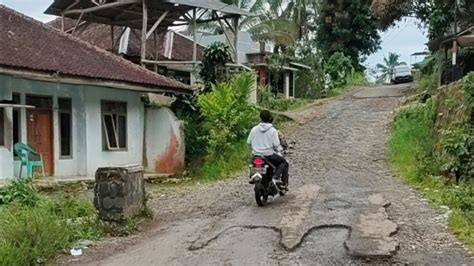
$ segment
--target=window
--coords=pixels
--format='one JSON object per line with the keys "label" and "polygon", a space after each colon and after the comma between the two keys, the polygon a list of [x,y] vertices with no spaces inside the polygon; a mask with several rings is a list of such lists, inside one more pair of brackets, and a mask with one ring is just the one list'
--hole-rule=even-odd
{"label": "window", "polygon": [[59,118],[60,152],[60,158],[72,158],[72,108],[71,99],[67,98],[58,98],[58,103],[59,109],[58,114]]}
{"label": "window", "polygon": [[[15,144],[21,142],[21,108],[13,108],[13,144]],[[20,95],[19,93],[13,93],[12,97],[14,105],[15,104],[21,104]]]}
{"label": "window", "polygon": [[121,102],[103,101],[101,102],[102,120],[102,141],[104,150],[119,150],[127,148],[127,108],[126,103]]}
{"label": "window", "polygon": [[4,134],[4,108],[0,108],[0,146],[4,146],[5,145]]}

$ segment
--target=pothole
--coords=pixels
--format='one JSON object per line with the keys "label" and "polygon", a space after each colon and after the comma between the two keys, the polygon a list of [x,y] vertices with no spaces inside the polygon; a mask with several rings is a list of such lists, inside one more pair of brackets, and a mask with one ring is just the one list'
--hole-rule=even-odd
{"label": "pothole", "polygon": [[325,207],[330,210],[334,210],[345,209],[351,208],[352,204],[348,201],[341,199],[329,199],[324,202]]}
{"label": "pothole", "polygon": [[292,255],[291,261],[296,264],[305,265],[313,265],[317,264],[324,265],[342,265],[347,263],[346,251],[344,245],[344,241],[350,236],[350,229],[341,227],[337,228],[328,227],[315,230],[313,231],[306,236],[301,245]]}

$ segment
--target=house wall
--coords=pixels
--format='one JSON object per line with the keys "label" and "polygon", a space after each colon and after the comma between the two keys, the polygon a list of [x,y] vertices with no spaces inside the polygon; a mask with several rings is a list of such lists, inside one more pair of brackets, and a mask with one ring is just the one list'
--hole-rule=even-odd
{"label": "house wall", "polygon": [[[4,75],[0,75],[0,92],[11,98],[11,93],[21,93],[21,102],[25,104],[25,95],[29,94],[36,95],[53,96],[53,132],[54,168],[55,176],[93,176],[97,167],[108,166],[114,166],[126,164],[142,164],[144,117],[144,107],[141,101],[141,93],[137,92],[94,86],[73,85],[38,81]],[[127,102],[127,149],[122,151],[103,151],[102,146],[101,100],[109,100]],[[57,103],[59,97],[71,98],[72,104],[72,158],[63,159],[59,157],[60,152]],[[18,176],[20,166],[19,161],[13,160],[13,151],[0,146],[0,178],[10,177],[13,175]],[[21,109],[21,141],[27,144],[26,115],[26,110]],[[12,143],[12,129],[11,125],[6,128],[10,135],[8,143]],[[11,123],[11,110],[10,112],[10,125]]]}
{"label": "house wall", "polygon": [[[144,106],[141,100],[142,93],[138,92],[110,89],[106,89],[94,87],[87,87],[84,91],[84,96],[86,104],[86,110],[87,130],[86,134],[88,137],[86,148],[87,148],[87,174],[92,177],[98,167],[115,166],[131,164],[142,164],[143,160],[143,146],[144,124]],[[127,102],[127,149],[122,151],[103,151],[102,145],[101,100],[107,100]]]}
{"label": "house wall", "polygon": [[145,171],[155,173],[176,173],[182,171],[185,165],[185,151],[184,134],[182,124],[176,117],[172,111],[169,108],[163,107],[156,109],[152,108],[146,109],[146,133],[145,142],[146,146]]}

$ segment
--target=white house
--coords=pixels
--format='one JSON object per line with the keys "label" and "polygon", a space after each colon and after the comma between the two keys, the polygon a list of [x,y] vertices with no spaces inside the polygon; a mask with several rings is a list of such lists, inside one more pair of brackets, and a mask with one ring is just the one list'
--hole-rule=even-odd
{"label": "white house", "polygon": [[191,89],[186,85],[152,72],[90,44],[79,40],[33,19],[0,5],[0,50],[0,179],[18,176],[20,166],[13,149],[15,143],[26,143],[42,154],[47,175],[62,177],[73,176],[93,176],[98,167],[131,164],[144,165],[147,172],[160,173],[177,171],[184,166],[184,142],[181,131],[180,123],[168,108],[152,108],[147,105],[149,93],[191,93]]}

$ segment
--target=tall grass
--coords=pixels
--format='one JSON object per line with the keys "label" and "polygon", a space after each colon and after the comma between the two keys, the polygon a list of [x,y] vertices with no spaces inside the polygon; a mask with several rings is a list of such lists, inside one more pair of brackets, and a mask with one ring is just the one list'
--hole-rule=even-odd
{"label": "tall grass", "polygon": [[245,140],[241,140],[236,143],[229,144],[228,148],[222,151],[218,156],[205,161],[205,162],[200,168],[196,169],[195,174],[196,177],[201,180],[208,181],[218,180],[224,178],[229,177],[243,170],[244,166],[247,165],[250,158],[250,149],[247,144]]}
{"label": "tall grass", "polygon": [[58,252],[72,247],[77,240],[97,240],[103,232],[94,208],[90,200],[82,197],[68,197],[63,195],[52,198],[41,194],[36,190],[28,179],[17,179],[8,186],[0,190],[3,199],[0,203],[0,265],[31,265],[44,263],[55,256]]}
{"label": "tall grass", "polygon": [[449,226],[457,237],[461,240],[474,252],[474,190],[472,184],[467,182],[458,185],[450,184],[445,184],[439,176],[440,168],[439,162],[433,157],[434,141],[432,136],[434,111],[430,102],[426,104],[419,104],[411,108],[407,108],[400,112],[395,119],[392,130],[392,134],[389,143],[388,152],[390,164],[405,181],[416,188],[436,206],[445,205],[450,207],[453,211],[449,219]]}

